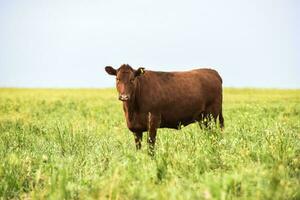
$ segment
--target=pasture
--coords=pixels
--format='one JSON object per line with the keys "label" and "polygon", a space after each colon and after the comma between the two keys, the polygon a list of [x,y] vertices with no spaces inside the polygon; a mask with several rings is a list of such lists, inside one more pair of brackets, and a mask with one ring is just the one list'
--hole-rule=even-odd
{"label": "pasture", "polygon": [[192,124],[180,130],[158,129],[155,157],[147,154],[146,133],[144,137],[141,151],[136,151],[133,137],[126,126],[121,102],[117,100],[117,95],[114,89],[60,89],[0,89],[0,199],[129,199],[291,199],[300,199],[300,90],[227,89],[224,90],[223,112],[225,120],[225,129],[222,133],[218,129],[201,130],[197,124]]}

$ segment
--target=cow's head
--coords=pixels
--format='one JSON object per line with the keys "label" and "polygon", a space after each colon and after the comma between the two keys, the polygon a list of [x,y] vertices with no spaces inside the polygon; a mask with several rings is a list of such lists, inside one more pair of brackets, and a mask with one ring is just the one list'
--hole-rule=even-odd
{"label": "cow's head", "polygon": [[124,64],[118,69],[114,69],[114,68],[110,66],[106,66],[105,69],[108,74],[116,76],[116,87],[119,94],[119,100],[123,101],[127,101],[134,97],[137,84],[136,77],[140,76],[140,75],[144,74],[144,68],[139,68],[135,70],[130,66],[126,64]]}

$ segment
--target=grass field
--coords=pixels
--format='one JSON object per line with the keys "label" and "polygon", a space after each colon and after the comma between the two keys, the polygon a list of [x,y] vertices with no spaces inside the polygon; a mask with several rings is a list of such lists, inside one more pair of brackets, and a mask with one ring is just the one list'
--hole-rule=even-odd
{"label": "grass field", "polygon": [[115,91],[111,89],[100,90],[0,89],[0,199],[20,198],[25,199],[179,199],[300,199],[300,90],[224,89],[224,107],[225,129],[223,133],[218,130],[201,130],[197,124],[190,125],[179,131],[168,129],[159,129],[155,157],[148,156],[145,134],[141,151],[136,151],[132,134],[127,129],[121,103],[117,99]]}

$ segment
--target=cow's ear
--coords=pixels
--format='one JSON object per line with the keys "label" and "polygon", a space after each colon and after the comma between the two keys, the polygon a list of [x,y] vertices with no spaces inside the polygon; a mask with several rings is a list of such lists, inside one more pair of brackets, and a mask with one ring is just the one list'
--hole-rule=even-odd
{"label": "cow's ear", "polygon": [[117,70],[110,66],[106,66],[105,69],[106,72],[111,75],[116,75],[117,71]]}
{"label": "cow's ear", "polygon": [[135,76],[139,76],[144,74],[145,72],[145,68],[141,67],[139,68],[135,71]]}

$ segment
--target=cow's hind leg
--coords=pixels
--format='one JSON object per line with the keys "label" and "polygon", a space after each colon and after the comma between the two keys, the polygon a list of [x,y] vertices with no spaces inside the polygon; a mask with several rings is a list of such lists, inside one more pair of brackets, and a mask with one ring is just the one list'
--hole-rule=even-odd
{"label": "cow's hind leg", "polygon": [[210,130],[213,128],[216,123],[217,115],[214,114],[214,113],[211,113],[207,114],[204,120],[205,127]]}
{"label": "cow's hind leg", "polygon": [[141,149],[141,144],[143,132],[134,132],[134,134],[133,132],[134,136],[136,147],[137,150]]}
{"label": "cow's hind leg", "polygon": [[197,120],[200,128],[203,129],[208,128],[208,124],[209,120],[206,113],[201,113],[199,119]]}
{"label": "cow's hind leg", "polygon": [[207,107],[206,112],[209,113],[209,120],[214,122],[214,123],[217,127],[217,120],[219,117],[220,127],[221,129],[224,125],[224,120],[222,114],[222,106],[219,100],[217,100],[209,106]]}
{"label": "cow's hind leg", "polygon": [[213,128],[211,126],[212,124],[211,123],[213,119],[215,123],[216,122],[216,118],[214,114],[211,113],[211,110],[206,109],[208,110],[206,112],[201,113],[196,121],[198,121],[198,123],[201,129],[209,129]]}
{"label": "cow's hind leg", "polygon": [[161,120],[161,116],[158,114],[150,113],[149,111],[148,118],[148,137],[149,153],[150,155],[154,155],[154,149],[156,138],[157,128],[159,128]]}
{"label": "cow's hind leg", "polygon": [[196,113],[193,118],[193,122],[194,121],[196,122],[197,121],[200,128],[203,129],[207,128],[207,124],[208,125],[206,116],[207,116],[205,112],[203,111]]}

